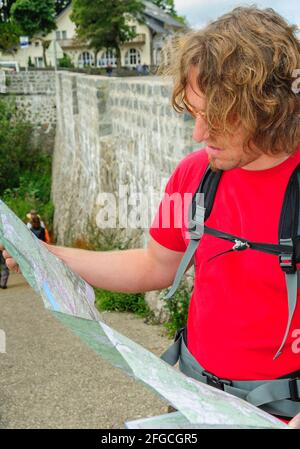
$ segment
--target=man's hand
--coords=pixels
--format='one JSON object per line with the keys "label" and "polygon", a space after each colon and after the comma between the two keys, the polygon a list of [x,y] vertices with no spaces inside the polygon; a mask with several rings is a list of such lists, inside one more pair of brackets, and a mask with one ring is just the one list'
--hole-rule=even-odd
{"label": "man's hand", "polygon": [[2,251],[3,256],[5,260],[7,267],[12,271],[18,273],[20,273],[20,269],[18,264],[16,262],[5,249],[3,245],[0,244],[0,251]]}
{"label": "man's hand", "polygon": [[288,425],[292,427],[292,428],[299,429],[300,429],[300,413],[298,413],[289,423]]}

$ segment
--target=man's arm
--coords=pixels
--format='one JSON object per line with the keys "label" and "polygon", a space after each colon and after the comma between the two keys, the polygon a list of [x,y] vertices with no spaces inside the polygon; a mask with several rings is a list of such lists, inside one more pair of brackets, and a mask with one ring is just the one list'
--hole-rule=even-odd
{"label": "man's arm", "polygon": [[[170,286],[175,276],[178,266],[183,255],[183,252],[173,251],[164,247],[157,243],[154,239],[150,238],[147,248],[143,249],[135,249],[111,251],[92,251],[48,245],[45,245],[50,251],[66,263],[72,270],[78,274],[90,284],[97,287],[112,291],[127,292],[135,293],[161,289]],[[16,266],[15,262],[4,250],[4,256],[6,257],[7,265],[13,270]]]}

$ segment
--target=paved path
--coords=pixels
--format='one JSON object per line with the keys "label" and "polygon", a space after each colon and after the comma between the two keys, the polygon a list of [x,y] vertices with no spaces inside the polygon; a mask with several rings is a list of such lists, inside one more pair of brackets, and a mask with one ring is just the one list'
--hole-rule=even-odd
{"label": "paved path", "polygon": [[[54,318],[42,305],[42,301],[27,284],[21,275],[14,274],[10,277],[7,290],[0,290],[0,328],[6,332],[6,354],[0,353],[0,428],[123,428],[125,421],[167,412],[167,404],[141,384],[131,379],[117,369],[112,367],[89,348],[77,337]],[[171,343],[163,334],[163,327],[147,325],[141,319],[130,314],[116,313],[105,313],[105,321],[114,328],[158,355]]]}

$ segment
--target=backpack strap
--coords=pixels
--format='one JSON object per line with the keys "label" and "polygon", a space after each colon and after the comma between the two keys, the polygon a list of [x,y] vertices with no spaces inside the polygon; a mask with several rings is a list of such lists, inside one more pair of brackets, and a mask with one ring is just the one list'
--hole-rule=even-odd
{"label": "backpack strap", "polygon": [[220,378],[204,369],[189,351],[187,347],[186,330],[183,328],[176,332],[175,342],[166,352],[161,355],[162,360],[171,365],[175,365],[179,361],[179,370],[186,375],[206,384],[222,390],[247,401],[257,407],[259,407],[269,413],[283,417],[290,418],[300,412],[300,383],[299,370],[276,379],[266,380],[247,380],[239,381]]}
{"label": "backpack strap", "polygon": [[168,292],[164,297],[164,299],[169,299],[174,295],[187,268],[200,242],[200,240],[204,232],[204,222],[210,214],[212,209],[216,193],[222,173],[221,171],[215,172],[212,171],[209,165],[208,165],[204,174],[192,199],[189,209],[189,231],[190,241],[178,268],[172,285]]}
{"label": "backpack strap", "polygon": [[300,221],[299,217],[300,209],[300,163],[291,175],[285,194],[281,214],[278,233],[279,233],[279,243],[290,246],[290,251],[280,254],[279,259],[280,268],[285,272],[285,277],[288,300],[288,320],[284,336],[281,344],[273,359],[275,359],[279,356],[286,342],[289,332],[293,316],[296,308],[298,287],[296,262],[299,262],[299,251],[300,243],[299,239],[300,233]]}

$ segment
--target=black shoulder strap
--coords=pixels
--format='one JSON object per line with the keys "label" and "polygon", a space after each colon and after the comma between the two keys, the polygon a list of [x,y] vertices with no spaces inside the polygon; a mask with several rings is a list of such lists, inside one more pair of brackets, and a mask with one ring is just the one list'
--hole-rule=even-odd
{"label": "black shoulder strap", "polygon": [[299,216],[300,210],[300,163],[294,171],[291,176],[288,184],[286,190],[282,207],[280,219],[279,223],[278,234],[279,242],[283,239],[291,239],[296,242],[297,237],[300,237],[300,220]]}
{"label": "black shoulder strap", "polygon": [[220,170],[216,171],[212,171],[209,165],[208,165],[204,174],[202,177],[197,189],[193,197],[192,202],[192,216],[196,215],[195,214],[196,206],[196,196],[199,192],[204,194],[204,201],[205,213],[204,220],[207,220],[212,210],[218,186],[223,172]]}

